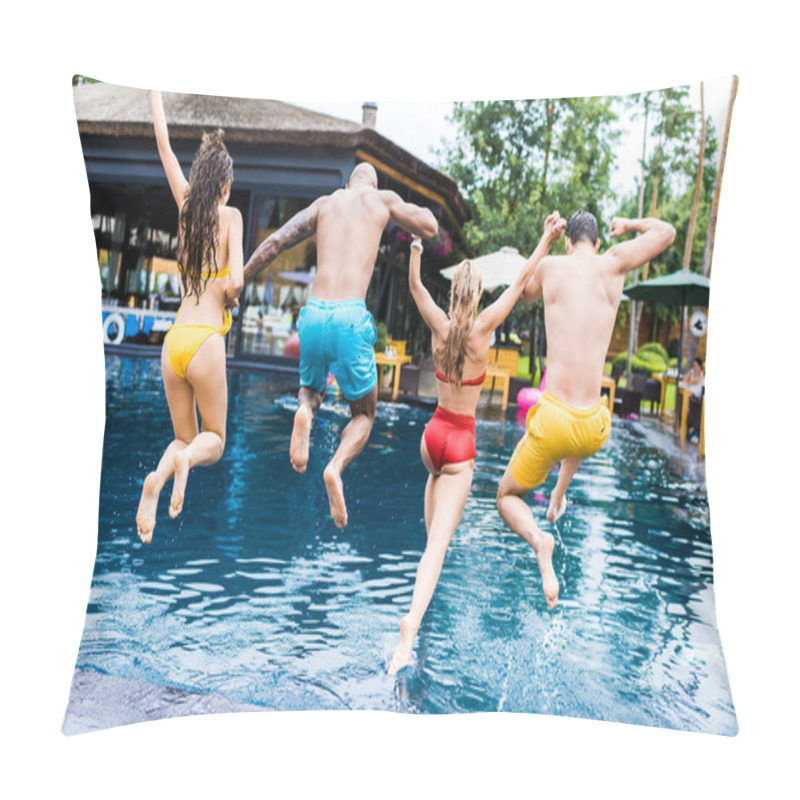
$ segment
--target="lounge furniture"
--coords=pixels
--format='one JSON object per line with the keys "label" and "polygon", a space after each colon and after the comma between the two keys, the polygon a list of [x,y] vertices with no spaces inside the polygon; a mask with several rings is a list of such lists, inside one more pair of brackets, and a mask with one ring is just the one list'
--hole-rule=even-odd
{"label": "lounge furniture", "polygon": [[420,376],[422,367],[421,363],[413,363],[413,359],[412,362],[401,366],[400,370],[399,385],[399,390],[405,394],[414,395],[419,395],[419,390]]}
{"label": "lounge furniture", "polygon": [[[615,404],[616,382],[613,377],[605,376],[601,379],[601,396],[608,396],[607,405],[611,413],[613,413]],[[604,389],[608,389],[608,394],[604,394]]]}
{"label": "lounge furniture", "polygon": [[516,377],[519,358],[519,352],[517,348],[505,348],[491,347],[489,353],[489,357],[486,374],[486,378],[483,384],[483,390],[494,392],[495,388],[499,388],[502,393],[502,408],[507,409],[511,377]]}
{"label": "lounge furniture", "polygon": [[704,389],[700,397],[696,396],[692,389],[679,387],[677,402],[679,407],[676,411],[680,414],[680,442],[685,444],[688,428],[695,428],[698,432],[699,443],[698,450],[700,454],[704,454]]}
{"label": "lounge furniture", "polygon": [[620,393],[620,402],[617,412],[620,416],[626,417],[634,414],[639,415],[645,387],[647,379],[645,375],[638,373],[632,373],[630,385],[623,388]]}
{"label": "lounge furniture", "polygon": [[[669,383],[677,384],[677,375],[668,375],[664,373],[656,373],[651,377],[660,383],[661,387],[661,392],[659,404],[660,406],[660,418],[664,418],[666,415],[665,400],[667,387]],[[676,398],[676,404],[678,402]]]}
{"label": "lounge furniture", "polygon": [[[642,401],[650,403],[650,414],[656,413],[660,414],[662,393],[660,381],[652,378],[648,378],[645,384],[643,394]],[[654,412],[654,407],[658,407],[658,412]]]}
{"label": "lounge furniture", "polygon": [[393,372],[392,394],[391,398],[394,402],[396,400],[399,392],[399,384],[402,365],[411,363],[411,357],[406,355],[388,356],[383,353],[376,353],[375,357],[376,365],[381,366],[388,366],[392,368]]}
{"label": "lounge furniture", "polygon": [[509,382],[509,395],[512,399],[512,402],[516,402],[516,399],[521,389],[532,386],[532,380],[529,379],[512,376]]}

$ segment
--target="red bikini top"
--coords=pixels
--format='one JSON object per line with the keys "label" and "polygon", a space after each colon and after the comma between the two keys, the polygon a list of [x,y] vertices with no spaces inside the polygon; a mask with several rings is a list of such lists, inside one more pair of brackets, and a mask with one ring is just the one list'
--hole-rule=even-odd
{"label": "red bikini top", "polygon": [[[469,380],[462,380],[461,385],[464,386],[474,386],[482,384],[486,377],[486,371],[479,377]],[[444,382],[453,383],[436,368],[435,373],[437,379]]]}

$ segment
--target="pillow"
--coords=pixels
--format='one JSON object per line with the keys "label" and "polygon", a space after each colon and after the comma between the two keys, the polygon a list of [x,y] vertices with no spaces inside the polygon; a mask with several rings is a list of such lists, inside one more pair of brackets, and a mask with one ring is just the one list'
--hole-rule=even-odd
{"label": "pillow", "polygon": [[[451,116],[446,143],[434,161],[419,141],[419,107],[398,104],[400,123],[382,128],[381,103],[343,110],[250,99],[150,93],[75,77],[74,100],[89,185],[100,276],[107,395],[96,564],[63,731],[72,734],[149,720],[228,711],[370,709],[429,714],[500,711],[563,715],[734,736],[737,724],[715,616],[713,567],[704,456],[704,373],[714,235],[736,78],[627,96],[442,104],[440,117]],[[429,329],[458,291],[453,267],[466,259],[483,284],[482,315],[498,321],[487,358],[449,373]],[[603,269],[587,302],[559,283],[568,269]],[[347,227],[347,198],[355,192],[386,209]],[[560,450],[557,437],[607,423],[584,450]],[[548,261],[537,249],[545,219],[556,209],[567,226],[552,218]],[[596,367],[559,372],[572,356]],[[417,631],[414,603],[431,591]],[[554,321],[569,308],[567,334]],[[595,395],[576,400],[587,379]]]}

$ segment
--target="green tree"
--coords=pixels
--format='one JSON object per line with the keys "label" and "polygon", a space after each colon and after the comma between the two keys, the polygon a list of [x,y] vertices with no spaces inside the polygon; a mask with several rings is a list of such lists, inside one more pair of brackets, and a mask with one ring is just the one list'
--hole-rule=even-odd
{"label": "green tree", "polygon": [[[450,119],[457,128],[455,140],[445,143],[439,154],[440,166],[458,183],[470,206],[471,218],[463,230],[468,244],[479,256],[509,245],[526,255],[534,249],[540,237],[544,218],[555,208],[566,216],[583,207],[596,215],[602,229],[602,203],[611,195],[610,178],[614,159],[613,146],[619,135],[616,126],[617,116],[611,98],[566,98],[556,99],[456,103]],[[529,317],[530,311],[519,305],[508,319],[508,325],[516,326]],[[534,323],[534,340],[538,329],[538,308]]]}
{"label": "green tree", "polygon": [[601,217],[601,201],[610,194],[610,176],[613,159],[613,144],[620,133],[614,127],[617,117],[610,98],[568,98],[564,99],[455,103],[451,119],[457,127],[456,141],[447,142],[440,154],[441,166],[459,185],[470,204],[471,218],[464,230],[468,243],[479,255],[505,246],[513,246],[526,255],[534,249],[539,239],[544,218],[556,207],[565,215],[584,207]]}

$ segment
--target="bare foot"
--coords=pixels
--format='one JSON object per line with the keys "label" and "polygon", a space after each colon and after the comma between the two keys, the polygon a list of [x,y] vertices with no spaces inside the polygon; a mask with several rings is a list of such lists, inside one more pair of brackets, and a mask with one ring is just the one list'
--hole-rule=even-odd
{"label": "bare foot", "polygon": [[184,500],[184,495],[189,473],[189,462],[184,450],[176,453],[173,459],[174,472],[173,487],[170,503],[169,514],[170,518],[175,518],[181,513]]}
{"label": "bare foot", "polygon": [[407,615],[400,620],[400,627],[401,641],[394,653],[387,671],[389,675],[394,675],[409,663],[415,636],[415,632]]}
{"label": "bare foot", "polygon": [[160,491],[155,472],[151,472],[145,478],[136,517],[137,531],[142,542],[148,543],[152,540],[152,536],[156,521],[156,512]]}
{"label": "bare foot", "polygon": [[299,473],[305,472],[309,454],[309,439],[313,416],[307,405],[301,404],[295,415],[290,447],[290,460],[294,469]]}
{"label": "bare foot", "polygon": [[563,495],[559,500],[554,492],[551,496],[550,502],[546,516],[547,520],[554,523],[563,515],[566,509],[567,503],[566,495]]}
{"label": "bare foot", "polygon": [[344,528],[347,524],[347,513],[345,501],[343,493],[343,486],[340,475],[332,465],[328,464],[324,470],[323,477],[325,483],[329,501],[331,515],[337,527]]}
{"label": "bare foot", "polygon": [[539,567],[542,578],[543,590],[549,608],[552,609],[556,607],[558,599],[559,589],[559,584],[552,565],[552,554],[554,549],[555,543],[554,537],[549,534],[542,534],[543,540],[536,554]]}

